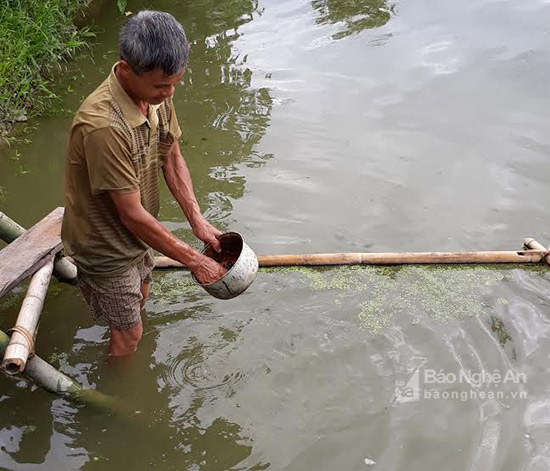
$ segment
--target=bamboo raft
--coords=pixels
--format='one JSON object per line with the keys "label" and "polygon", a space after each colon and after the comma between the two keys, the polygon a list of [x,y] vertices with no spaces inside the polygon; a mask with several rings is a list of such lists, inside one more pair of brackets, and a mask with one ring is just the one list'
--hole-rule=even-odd
{"label": "bamboo raft", "polygon": [[[0,330],[0,358],[4,357],[0,367],[5,374],[14,375],[25,374],[47,391],[68,395],[81,401],[104,408],[111,409],[120,405],[116,400],[93,390],[87,390],[34,354],[34,344],[38,329],[40,315],[52,275],[67,283],[74,283],[77,276],[77,269],[70,259],[62,256],[61,226],[64,208],[58,207],[27,231],[0,211],[0,238],[9,244],[0,251],[0,298],[26,279],[32,277],[14,327],[7,332],[12,332],[11,338]],[[258,255],[259,267],[294,266],[378,265],[429,264],[531,264],[544,263],[550,266],[550,252],[542,244],[531,238],[525,238],[524,250],[514,251],[365,253],[342,253],[287,255]],[[167,257],[155,257],[155,269],[186,269],[184,265]]]}
{"label": "bamboo raft", "polygon": [[0,298],[31,275],[31,280],[14,327],[7,332],[12,332],[11,337],[0,330],[0,355],[3,359],[0,366],[3,372],[10,376],[24,374],[38,385],[48,392],[64,395],[78,402],[90,405],[109,412],[125,411],[126,406],[116,399],[94,390],[84,388],[77,382],[65,375],[34,353],[34,344],[38,329],[38,323],[51,278],[53,273],[60,281],[73,284],[77,275],[76,266],[66,258],[61,256],[62,245],[60,237],[63,208],[57,208],[28,231],[0,211],[0,238],[10,244],[0,251]]}

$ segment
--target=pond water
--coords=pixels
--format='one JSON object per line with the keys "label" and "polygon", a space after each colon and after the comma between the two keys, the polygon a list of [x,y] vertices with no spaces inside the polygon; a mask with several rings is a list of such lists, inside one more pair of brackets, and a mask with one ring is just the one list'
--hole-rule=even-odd
{"label": "pond water", "polygon": [[[108,337],[104,326],[92,326],[84,300],[75,288],[53,282],[46,302],[37,343],[39,354],[85,385],[122,398],[131,411],[127,416],[107,415],[44,392],[25,382],[0,378],[0,468],[10,470],[310,470],[520,470],[547,470],[550,466],[550,414],[548,358],[550,350],[550,273],[544,267],[275,269],[261,271],[250,290],[232,301],[216,301],[191,283],[187,272],[156,272],[151,296],[144,313],[144,338],[129,370],[115,374],[102,365]],[[527,235],[550,244],[547,203],[550,199],[550,114],[550,3],[546,1],[274,0],[129,1],[131,11],[147,7],[169,11],[181,21],[193,46],[190,67],[174,99],[183,131],[182,146],[192,174],[198,199],[208,218],[221,229],[239,231],[259,254],[332,252],[446,250],[516,250]],[[103,80],[116,58],[116,34],[123,20],[113,4],[95,19],[101,29],[93,58],[81,57],[59,81],[63,102],[58,113],[30,122],[24,142],[0,149],[1,210],[28,227],[61,203],[64,153],[71,117],[83,98]],[[180,238],[198,247],[182,214],[164,186],[160,219]],[[15,321],[22,290],[1,301],[0,329],[7,330]]]}

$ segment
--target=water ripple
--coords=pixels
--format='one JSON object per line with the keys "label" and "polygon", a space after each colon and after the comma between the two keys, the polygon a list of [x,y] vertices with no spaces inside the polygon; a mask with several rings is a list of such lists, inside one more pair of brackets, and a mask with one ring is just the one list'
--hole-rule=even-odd
{"label": "water ripple", "polygon": [[222,349],[218,351],[195,344],[194,348],[186,349],[178,355],[167,361],[165,370],[159,378],[175,393],[186,389],[196,396],[228,397],[233,393],[235,385],[246,377],[241,370],[231,371],[235,368],[230,359],[229,351]]}

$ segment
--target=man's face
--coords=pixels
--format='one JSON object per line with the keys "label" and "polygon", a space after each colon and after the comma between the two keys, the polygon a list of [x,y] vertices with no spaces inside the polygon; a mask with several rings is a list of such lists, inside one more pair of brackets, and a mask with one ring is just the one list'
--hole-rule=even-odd
{"label": "man's face", "polygon": [[176,85],[180,83],[184,74],[184,70],[173,75],[165,75],[162,69],[157,69],[137,75],[124,61],[121,61],[121,71],[124,76],[125,80],[130,92],[136,97],[150,104],[157,105],[161,103],[167,98],[172,97],[174,93]]}

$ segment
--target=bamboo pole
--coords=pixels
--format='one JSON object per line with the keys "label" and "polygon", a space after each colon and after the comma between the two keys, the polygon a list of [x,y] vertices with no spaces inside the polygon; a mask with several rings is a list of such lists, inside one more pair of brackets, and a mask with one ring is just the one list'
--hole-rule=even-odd
{"label": "bamboo pole", "polygon": [[355,264],[378,265],[425,264],[463,264],[492,263],[539,263],[546,252],[536,251],[480,251],[478,252],[419,252],[397,253],[373,253],[339,254],[288,255],[274,255],[261,257],[261,266],[267,267],[276,266],[303,265],[309,266],[322,265],[348,265]]}
{"label": "bamboo pole", "polygon": [[25,229],[2,212],[0,212],[0,239],[4,240],[6,243],[10,243],[25,232]]}
{"label": "bamboo pole", "polygon": [[34,352],[34,340],[36,336],[38,323],[53,271],[54,257],[52,256],[45,266],[39,269],[32,277],[28,290],[17,319],[9,345],[6,350],[4,358],[1,366],[8,374],[12,375],[21,373],[25,368],[28,357]]}
{"label": "bamboo pole", "polygon": [[[368,265],[434,264],[485,264],[508,263],[538,263],[549,253],[545,250],[507,251],[450,252],[415,252],[393,253],[343,253],[321,254],[289,255],[258,255],[259,267],[288,266],[319,266],[363,264]],[[155,268],[186,268],[182,264],[167,257],[155,257]]]}
{"label": "bamboo pole", "polygon": [[[66,395],[70,398],[82,403],[107,411],[122,411],[126,412],[126,406],[116,399],[112,397],[95,390],[85,389],[77,382],[59,371],[50,364],[38,356],[34,354],[28,361],[25,371],[25,375],[46,391],[62,395]],[[7,334],[0,330],[0,356],[4,353],[10,342],[10,338]]]}
{"label": "bamboo pole", "polygon": [[[529,249],[544,251],[547,250],[544,246],[532,238],[525,238],[524,241],[524,246]],[[544,262],[548,265],[550,265],[550,255],[546,255],[544,258]]]}
{"label": "bamboo pole", "polygon": [[[0,239],[9,244],[27,231],[25,229],[2,212],[0,212]],[[66,257],[61,256],[56,258],[54,266],[54,275],[62,281],[69,283],[73,283],[76,281],[77,273],[77,269],[75,265],[69,261]]]}
{"label": "bamboo pole", "polygon": [[186,266],[177,261],[165,256],[156,256],[154,257],[155,263],[155,269],[168,269],[175,268],[188,269]]}
{"label": "bamboo pole", "polygon": [[76,283],[77,273],[77,269],[76,265],[69,260],[68,257],[57,255],[54,265],[54,275],[61,281],[72,284]]}

